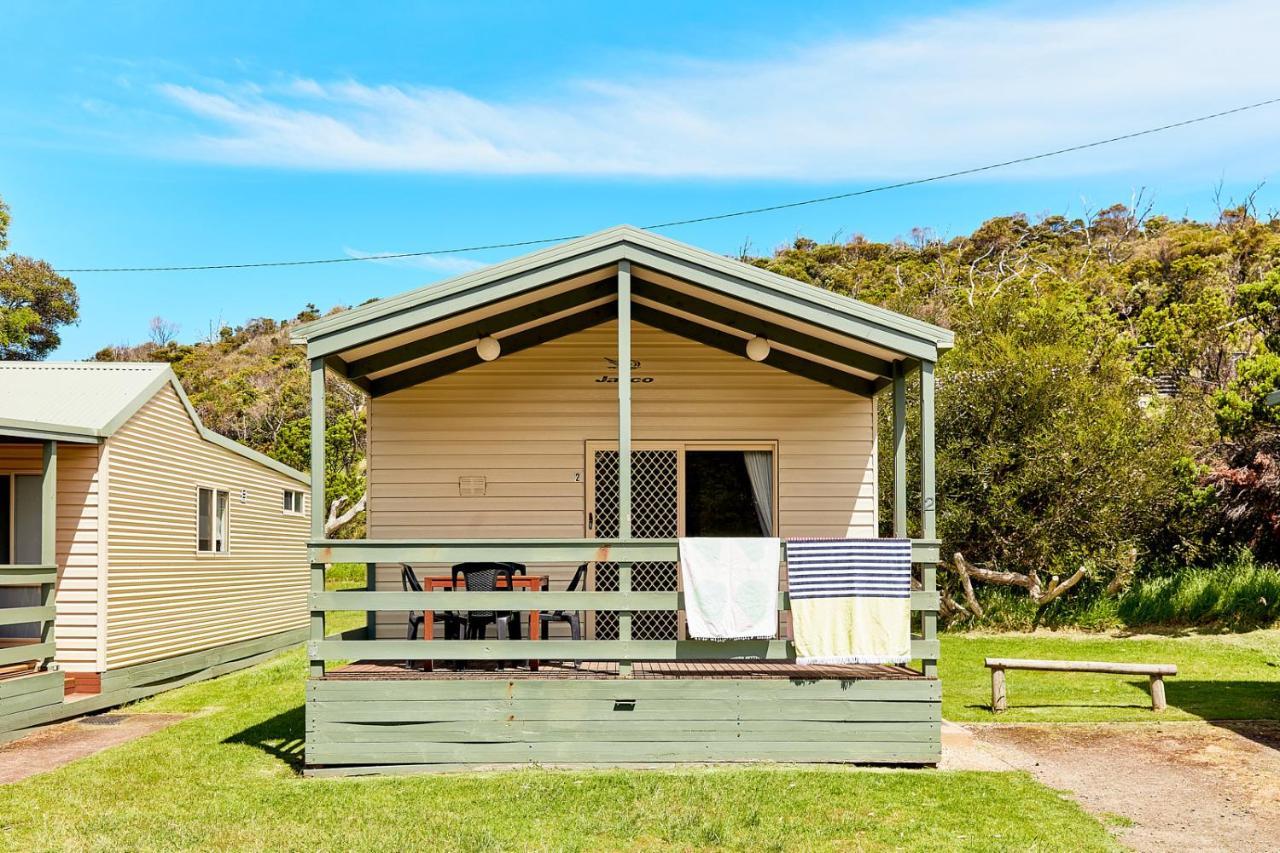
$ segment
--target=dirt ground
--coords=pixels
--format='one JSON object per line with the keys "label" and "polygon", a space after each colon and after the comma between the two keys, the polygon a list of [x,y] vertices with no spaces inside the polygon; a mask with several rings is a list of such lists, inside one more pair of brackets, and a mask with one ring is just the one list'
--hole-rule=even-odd
{"label": "dirt ground", "polygon": [[160,730],[185,718],[186,714],[99,714],[41,729],[19,740],[0,746],[0,784],[15,782],[62,766],[73,761]]}
{"label": "dirt ground", "polygon": [[1121,843],[1142,851],[1280,851],[1280,722],[1201,723],[1189,722],[1156,724],[1064,724],[1042,725],[1000,724],[965,726],[977,747],[973,761],[995,759],[1015,769],[1027,770],[1045,785],[1067,792],[1108,825]]}

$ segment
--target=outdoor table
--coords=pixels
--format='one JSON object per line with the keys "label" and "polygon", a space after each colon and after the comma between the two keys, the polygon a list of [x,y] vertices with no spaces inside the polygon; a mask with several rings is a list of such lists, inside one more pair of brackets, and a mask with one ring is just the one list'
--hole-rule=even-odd
{"label": "outdoor table", "polygon": [[[549,575],[513,575],[512,580],[513,589],[523,589],[533,591],[541,591],[546,589],[549,582]],[[449,576],[429,576],[422,579],[423,591],[454,590],[453,578]],[[530,640],[540,640],[540,610],[530,610],[528,619]],[[424,626],[433,626],[433,611],[425,611]],[[423,630],[424,640],[432,640],[434,631],[428,628]],[[538,660],[529,660],[530,671],[538,671]],[[505,576],[500,573],[496,581],[499,587],[505,586]],[[428,660],[423,662],[425,671],[432,671],[432,661]],[[459,577],[459,588],[465,588],[465,579]]]}

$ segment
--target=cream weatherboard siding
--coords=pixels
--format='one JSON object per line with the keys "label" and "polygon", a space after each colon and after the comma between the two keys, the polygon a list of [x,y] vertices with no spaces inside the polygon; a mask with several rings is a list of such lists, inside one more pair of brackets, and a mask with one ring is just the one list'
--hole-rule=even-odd
{"label": "cream weatherboard siding", "polygon": [[[607,360],[616,355],[616,324],[612,322],[373,400],[369,415],[369,536],[376,539],[513,538],[583,537],[587,504],[586,443],[617,441],[617,385],[597,379],[617,375]],[[783,536],[876,536],[875,402],[636,323],[633,328],[633,416],[634,442],[777,443],[779,533]],[[485,476],[488,489],[483,497],[460,497],[458,478],[469,475]],[[395,636],[404,630],[403,614],[382,614],[379,636]],[[379,566],[378,588],[400,589],[399,566]],[[562,589],[566,568],[556,570],[553,587]]]}
{"label": "cream weatherboard siding", "polygon": [[[98,592],[101,577],[100,508],[102,473],[100,464],[101,445],[59,443],[57,465],[57,538],[56,557],[59,573],[55,596],[57,611],[54,632],[56,640],[56,662],[63,670],[71,672],[90,672],[99,670],[101,621]],[[19,475],[40,475],[42,450],[40,443],[0,444],[0,473]]]}
{"label": "cream weatherboard siding", "polygon": [[[283,489],[310,491],[303,484],[202,438],[173,388],[166,385],[107,441],[109,489],[105,667],[114,669],[302,627],[306,624],[308,516],[284,514],[282,504]],[[230,494],[229,554],[196,553],[197,487],[224,489]]]}

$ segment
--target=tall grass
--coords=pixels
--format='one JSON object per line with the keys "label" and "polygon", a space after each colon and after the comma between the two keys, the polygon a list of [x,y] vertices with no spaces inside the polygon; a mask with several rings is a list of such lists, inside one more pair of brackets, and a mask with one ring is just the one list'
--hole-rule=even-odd
{"label": "tall grass", "polygon": [[1129,626],[1196,626],[1217,625],[1230,628],[1248,628],[1269,625],[1280,620],[1280,567],[1256,563],[1250,552],[1242,550],[1231,561],[1209,568],[1185,569],[1168,576],[1148,578],[1136,584],[1121,597],[1118,603],[1118,615]]}

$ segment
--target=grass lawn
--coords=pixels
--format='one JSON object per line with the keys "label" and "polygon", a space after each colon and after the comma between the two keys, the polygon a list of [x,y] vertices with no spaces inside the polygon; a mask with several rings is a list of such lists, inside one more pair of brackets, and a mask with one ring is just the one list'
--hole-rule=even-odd
{"label": "grass lawn", "polygon": [[[943,709],[945,718],[956,721],[1053,722],[1280,719],[1280,630],[1272,629],[1239,634],[1171,636],[1118,636],[1040,632],[1033,634],[943,634],[940,672],[943,683]],[[1146,678],[1072,673],[1007,672],[1008,711],[995,716],[990,711],[990,676],[982,661],[987,657],[996,657],[1176,663],[1180,674],[1166,679],[1168,709],[1157,716],[1151,710]]]}
{"label": "grass lawn", "polygon": [[303,779],[298,773],[304,724],[302,704],[305,662],[299,649],[252,669],[171,692],[135,705],[131,711],[188,712],[194,716],[160,732],[14,785],[0,786],[0,836],[12,850],[223,849],[608,849],[631,848],[729,849],[1116,850],[1105,829],[1073,803],[1022,774],[893,770],[822,770],[767,768],[579,772],[536,770],[484,774],[363,779]]}

